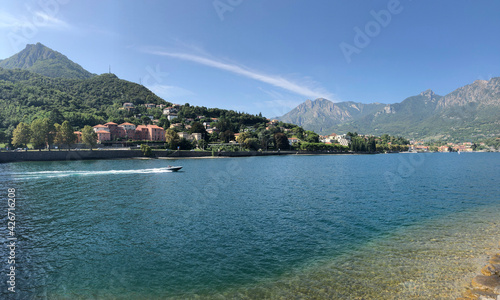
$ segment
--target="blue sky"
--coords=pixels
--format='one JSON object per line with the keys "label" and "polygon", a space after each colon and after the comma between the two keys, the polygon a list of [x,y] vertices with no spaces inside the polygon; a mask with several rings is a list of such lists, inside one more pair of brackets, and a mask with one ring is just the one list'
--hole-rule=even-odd
{"label": "blue sky", "polygon": [[33,1],[2,1],[0,12],[0,58],[6,58],[23,49],[26,44],[39,42],[61,53],[91,72],[99,74],[108,72],[108,68],[120,78],[143,84],[169,102],[232,109],[272,117],[282,115],[307,99],[323,97],[336,102],[345,101],[394,103],[431,88],[438,94],[444,95],[475,80],[500,76],[500,1],[437,1],[385,0],[381,1],[287,0],[160,0],[133,1],[87,0],[37,0]]}

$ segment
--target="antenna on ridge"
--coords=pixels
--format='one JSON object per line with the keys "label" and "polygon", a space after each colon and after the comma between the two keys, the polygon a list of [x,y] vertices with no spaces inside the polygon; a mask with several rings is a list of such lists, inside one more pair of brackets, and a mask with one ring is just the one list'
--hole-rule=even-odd
{"label": "antenna on ridge", "polygon": [[111,65],[109,65],[109,74],[111,74]]}

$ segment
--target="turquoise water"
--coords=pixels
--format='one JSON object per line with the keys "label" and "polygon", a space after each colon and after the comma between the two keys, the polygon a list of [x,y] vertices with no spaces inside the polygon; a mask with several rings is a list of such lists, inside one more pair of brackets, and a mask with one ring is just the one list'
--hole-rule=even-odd
{"label": "turquoise water", "polygon": [[[499,241],[500,199],[500,155],[495,153],[450,154],[420,154],[300,156],[169,160],[131,160],[13,163],[0,165],[1,224],[0,233],[3,244],[7,246],[7,188],[16,188],[16,235],[18,239],[16,294],[8,293],[5,280],[0,281],[1,296],[16,299],[89,299],[162,299],[166,298],[263,299],[289,299],[296,296],[313,299],[403,299],[429,299],[428,293],[442,295],[434,299],[450,299],[460,292],[461,286],[482,263],[482,256]],[[2,276],[7,273],[7,250],[2,250]],[[168,165],[183,165],[182,172],[169,172],[164,169]]]}

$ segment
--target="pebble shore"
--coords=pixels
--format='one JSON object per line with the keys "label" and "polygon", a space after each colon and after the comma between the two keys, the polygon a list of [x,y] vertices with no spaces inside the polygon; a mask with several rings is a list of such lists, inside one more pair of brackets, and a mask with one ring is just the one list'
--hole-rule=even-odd
{"label": "pebble shore", "polygon": [[[459,300],[500,300],[500,252],[494,255],[490,256],[488,264],[484,266],[481,270],[481,275],[478,275],[472,279],[471,285],[469,287],[464,293],[462,297],[456,299]],[[500,249],[500,242],[499,247]]]}

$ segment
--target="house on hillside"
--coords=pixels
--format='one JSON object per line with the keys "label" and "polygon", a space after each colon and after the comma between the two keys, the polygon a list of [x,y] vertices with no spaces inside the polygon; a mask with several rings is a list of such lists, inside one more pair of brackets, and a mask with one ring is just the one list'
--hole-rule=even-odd
{"label": "house on hillside", "polygon": [[196,140],[197,141],[202,139],[202,134],[200,133],[194,133],[190,134],[186,132],[178,132],[179,137],[182,139],[184,139],[183,138],[187,140],[192,141]]}
{"label": "house on hillside", "polygon": [[179,117],[178,116],[176,113],[172,113],[168,115],[167,114],[167,118],[170,122],[171,121],[175,119]]}
{"label": "house on hillside", "polygon": [[171,114],[177,114],[178,110],[178,109],[171,106],[169,107],[167,107],[163,109],[163,115],[167,115],[167,116]]}
{"label": "house on hillside", "polygon": [[124,103],[123,105],[123,109],[128,110],[126,111],[131,111],[135,109],[135,107],[133,103]]}

